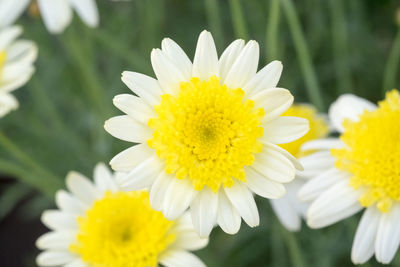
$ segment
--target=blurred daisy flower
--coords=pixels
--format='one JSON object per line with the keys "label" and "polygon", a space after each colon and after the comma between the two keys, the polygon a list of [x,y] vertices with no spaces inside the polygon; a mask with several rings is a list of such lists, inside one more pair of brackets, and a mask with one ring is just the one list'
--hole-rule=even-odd
{"label": "blurred daisy flower", "polygon": [[352,261],[356,264],[364,263],[374,255],[379,262],[387,264],[391,262],[399,246],[400,240],[400,144],[399,140],[400,132],[400,97],[397,89],[386,94],[386,99],[377,106],[364,99],[348,94],[342,96],[332,104],[329,113],[330,119],[334,127],[341,133],[340,138],[330,140],[312,141],[307,144],[308,148],[317,149],[319,154],[314,163],[316,168],[320,170],[318,175],[302,187],[299,193],[300,198],[305,201],[312,201],[307,213],[307,221],[309,226],[313,228],[319,228],[327,226],[346,218],[366,208],[357,229],[352,249]]}
{"label": "blurred daisy flower", "polygon": [[2,117],[14,109],[18,108],[18,102],[11,93],[13,91],[24,85],[31,77],[35,70],[33,63],[37,57],[37,47],[33,42],[26,40],[16,40],[22,33],[22,28],[18,26],[11,26],[0,30],[0,117]]}
{"label": "blurred daisy flower", "polygon": [[44,250],[37,258],[37,265],[42,266],[108,266],[119,267],[132,266],[141,267],[156,266],[160,263],[167,267],[182,266],[205,266],[196,256],[188,252],[188,250],[196,250],[205,247],[208,242],[208,238],[200,239],[194,230],[190,217],[187,213],[175,221],[169,221],[159,212],[152,209],[150,205],[147,191],[123,192],[119,191],[115,181],[115,177],[104,164],[99,163],[94,169],[94,184],[87,178],[76,172],[71,172],[66,179],[66,185],[70,192],[61,190],[56,193],[56,203],[59,209],[45,211],[42,216],[43,223],[52,230],[37,239],[37,248]]}
{"label": "blurred daisy flower", "polygon": [[[97,7],[95,0],[0,0],[0,28],[13,23],[24,11],[31,4],[31,10],[36,10],[38,9],[49,32],[54,33],[62,33],[72,20],[72,10],[75,10],[86,25],[90,27],[97,27],[99,22],[99,17]],[[32,5],[36,7],[34,9]]]}
{"label": "blurred daisy flower", "polygon": [[308,130],[308,121],[304,118],[279,116],[292,105],[293,97],[287,89],[276,88],[282,69],[282,64],[277,61],[270,63],[257,73],[260,46],[254,41],[236,40],[218,57],[212,35],[204,30],[199,37],[193,63],[175,42],[167,38],[162,41],[162,49],[154,49],[151,54],[151,61],[157,80],[139,73],[124,72],[121,79],[137,96],[127,94],[115,96],[114,105],[128,115],[113,117],[105,123],[105,129],[116,138],[138,144],[122,152],[113,158],[110,163],[115,171],[130,172],[119,183],[124,190],[136,190],[150,187],[150,202],[153,208],[162,212],[169,219],[177,219],[189,206],[194,227],[201,236],[208,236],[216,222],[227,233],[234,234],[239,230],[242,217],[249,226],[254,227],[259,224],[259,216],[252,192],[267,198],[279,198],[285,194],[284,184],[294,180],[296,168],[301,169],[301,165],[287,151],[276,145],[291,142],[303,136]]}
{"label": "blurred daisy flower", "polygon": [[312,169],[308,170],[307,166],[314,163],[314,158],[309,151],[302,149],[302,145],[307,142],[313,140],[326,137],[329,133],[329,128],[328,121],[325,115],[317,113],[316,109],[312,106],[308,104],[294,104],[284,113],[281,115],[288,116],[294,116],[304,118],[309,121],[310,129],[306,135],[295,141],[287,144],[279,145],[283,148],[297,158],[304,167],[304,171],[297,171],[296,179],[291,182],[286,184],[286,193],[282,198],[270,200],[273,209],[281,223],[290,231],[299,231],[301,227],[301,218],[304,217],[307,205],[300,201],[297,195],[300,188],[307,180],[308,176],[313,174]]}

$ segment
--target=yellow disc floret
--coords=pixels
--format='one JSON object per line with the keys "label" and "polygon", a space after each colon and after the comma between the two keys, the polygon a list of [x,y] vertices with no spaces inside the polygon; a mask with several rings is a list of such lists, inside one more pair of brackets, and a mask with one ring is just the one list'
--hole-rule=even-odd
{"label": "yellow disc floret", "polygon": [[298,157],[305,156],[313,151],[300,151],[300,147],[306,142],[317,139],[321,138],[326,137],[329,132],[329,127],[326,121],[322,116],[318,114],[316,109],[313,106],[305,104],[294,104],[284,113],[281,115],[286,116],[292,116],[304,118],[308,120],[310,125],[309,131],[305,135],[298,139],[290,143],[279,145],[294,156]]}
{"label": "yellow disc floret", "polygon": [[107,192],[103,198],[96,201],[84,216],[78,218],[79,231],[75,243],[70,246],[70,251],[79,254],[84,262],[92,266],[117,267],[138,267],[157,266],[159,256],[175,239],[175,235],[170,231],[175,222],[169,221],[160,213],[154,210],[150,207],[148,193],[143,191],[137,191],[135,192],[123,192],[115,193]]}
{"label": "yellow disc floret", "polygon": [[212,76],[209,81],[202,81],[197,78],[193,78],[188,82],[182,82],[177,97],[167,94],[163,95],[160,105],[155,107],[158,117],[149,120],[149,126],[155,130],[147,145],[156,150],[158,156],[166,161],[166,173],[175,173],[178,179],[191,179],[195,190],[201,190],[205,185],[215,192],[222,186],[232,186],[234,178],[245,182],[244,166],[252,165],[254,158],[254,154],[261,151],[262,145],[257,139],[262,136],[263,132],[260,121],[265,112],[262,108],[256,109],[252,100],[244,100],[244,92],[241,88],[232,89],[220,84],[218,78]]}
{"label": "yellow disc floret", "polygon": [[373,111],[364,111],[358,122],[353,122],[349,120],[345,120],[343,124],[345,130],[340,139],[347,145],[345,148],[332,150],[332,154],[337,157],[336,167],[350,172],[353,176],[350,181],[351,186],[356,189],[365,190],[360,199],[360,204],[366,207],[376,204],[379,210],[383,212],[387,212],[393,203],[400,201],[400,99],[398,90],[394,90],[386,94],[386,99],[380,102],[377,110]]}

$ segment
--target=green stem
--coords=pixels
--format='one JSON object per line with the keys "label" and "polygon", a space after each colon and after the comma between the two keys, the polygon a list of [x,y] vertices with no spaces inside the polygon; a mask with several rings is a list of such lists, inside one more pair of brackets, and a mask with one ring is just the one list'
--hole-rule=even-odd
{"label": "green stem", "polygon": [[207,18],[210,26],[210,29],[215,39],[217,47],[221,47],[223,43],[223,34],[220,16],[219,11],[218,1],[216,0],[205,0],[205,6]]}
{"label": "green stem", "polygon": [[350,68],[348,62],[349,55],[348,44],[348,36],[346,26],[346,21],[344,8],[343,4],[343,0],[330,0],[330,5],[332,24],[333,55],[336,72],[336,77],[338,85],[338,93],[342,94],[346,92],[353,92],[351,77],[351,73]]}
{"label": "green stem", "polygon": [[230,8],[233,24],[235,35],[237,38],[241,38],[247,40],[248,38],[248,33],[247,28],[244,17],[243,10],[241,6],[240,0],[229,0]]}
{"label": "green stem", "polygon": [[305,267],[304,259],[303,259],[301,250],[300,249],[299,245],[294,235],[294,233],[288,231],[281,226],[280,228],[288,249],[289,250],[290,258],[292,262],[291,266],[298,267]]}
{"label": "green stem", "polygon": [[383,94],[388,90],[390,90],[396,87],[396,80],[398,69],[399,62],[400,58],[400,26],[399,26],[388,57],[386,65],[384,70],[383,89]]}
{"label": "green stem", "polygon": [[318,82],[306,41],[305,37],[300,25],[301,25],[298,17],[292,0],[281,0],[282,6],[287,18],[287,19],[294,43],[296,51],[298,56],[301,69],[305,78],[306,88],[311,101],[319,110],[324,110],[324,105],[322,96],[319,87]]}
{"label": "green stem", "polygon": [[266,41],[265,45],[266,49],[266,53],[268,61],[272,61],[277,59],[279,54],[278,49],[278,32],[281,12],[280,11],[280,7],[279,0],[269,0],[270,4],[269,11],[267,28],[266,37]]}

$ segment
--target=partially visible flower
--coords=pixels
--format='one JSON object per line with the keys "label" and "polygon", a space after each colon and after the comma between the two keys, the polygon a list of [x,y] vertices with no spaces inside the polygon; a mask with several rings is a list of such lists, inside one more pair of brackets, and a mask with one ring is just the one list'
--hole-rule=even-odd
{"label": "partially visible flower", "polygon": [[259,213],[251,191],[266,198],[279,198],[286,192],[283,184],[295,179],[295,168],[302,169],[296,159],[276,144],[288,143],[302,137],[308,130],[308,121],[302,118],[280,115],[292,105],[293,97],[288,90],[276,87],[282,71],[282,64],[276,60],[257,72],[259,60],[259,47],[257,42],[236,40],[218,57],[212,35],[204,30],[199,37],[193,63],[178,44],[167,38],[162,41],[162,49],[154,49],[151,54],[152,65],[158,80],[136,72],[124,72],[121,79],[137,96],[127,94],[115,96],[114,105],[128,115],[117,116],[106,121],[105,128],[109,133],[119,139],[139,144],[128,149],[115,156],[110,163],[114,170],[129,173],[120,183],[124,190],[134,190],[150,188],[150,202],[153,208],[162,212],[168,219],[174,219],[190,207],[194,227],[201,236],[208,236],[216,222],[226,233],[235,234],[240,228],[242,218],[251,228],[259,225]]}
{"label": "partially visible flower", "polygon": [[37,47],[33,42],[25,40],[16,40],[22,32],[22,28],[18,26],[11,26],[0,31],[0,118],[12,110],[16,109],[18,106],[18,102],[11,93],[13,91],[24,85],[31,77],[35,69],[32,63],[36,60],[37,54]]}
{"label": "partially visible flower", "polygon": [[377,261],[386,264],[390,263],[395,255],[400,243],[400,123],[400,95],[396,89],[386,94],[386,99],[380,102],[378,107],[367,100],[351,95],[343,95],[335,102],[331,106],[329,113],[331,122],[340,134],[340,138],[312,141],[306,144],[307,148],[317,150],[314,164],[316,168],[315,177],[301,188],[299,195],[302,200],[312,202],[307,212],[307,224],[313,228],[320,228],[333,224],[354,214],[365,208],[354,239],[351,256],[352,260],[355,264],[363,264],[375,254]]}
{"label": "partially visible flower", "polygon": [[287,144],[279,145],[283,148],[297,158],[304,167],[304,171],[297,171],[296,179],[291,182],[286,184],[286,194],[282,197],[278,199],[274,199],[270,200],[272,207],[281,223],[290,231],[299,231],[301,227],[301,218],[304,217],[306,209],[306,205],[299,200],[297,195],[300,188],[307,180],[308,176],[312,170],[308,170],[309,163],[314,161],[313,157],[309,157],[310,152],[300,148],[305,143],[312,140],[326,137],[329,132],[329,128],[326,116],[319,114],[313,106],[306,104],[293,104],[286,112],[281,115],[286,116],[294,116],[304,118],[309,121],[310,129],[307,134],[295,141]]}
{"label": "partially visible flower", "polygon": [[34,5],[37,4],[46,26],[49,32],[54,33],[62,33],[72,20],[72,10],[75,10],[82,20],[90,27],[97,27],[99,22],[99,18],[97,6],[95,0],[0,0],[0,28],[13,23],[14,23],[27,8],[30,3]]}
{"label": "partially visible flower", "polygon": [[101,266],[124,267],[128,266],[143,267],[155,267],[160,263],[168,267],[190,266],[199,267],[206,266],[197,257],[187,251],[200,249],[207,245],[208,239],[201,239],[194,231],[190,216],[186,214],[174,221],[167,220],[160,212],[153,210],[150,205],[147,191],[120,192],[115,182],[116,178],[105,165],[100,163],[94,169],[94,183],[79,173],[71,172],[66,179],[66,185],[70,192],[61,190],[56,193],[56,203],[59,209],[45,211],[42,216],[43,223],[52,230],[37,239],[37,248],[46,250],[38,255],[36,263],[40,266],[68,266],[90,267]]}

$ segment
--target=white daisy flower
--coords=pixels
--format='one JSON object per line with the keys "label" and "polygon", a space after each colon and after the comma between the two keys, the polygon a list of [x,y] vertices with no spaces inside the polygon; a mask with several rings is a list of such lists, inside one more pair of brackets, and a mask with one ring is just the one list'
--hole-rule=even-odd
{"label": "white daisy flower", "polygon": [[114,97],[114,104],[127,115],[113,117],[105,123],[105,129],[114,137],[138,144],[120,153],[111,160],[112,169],[130,173],[119,183],[126,191],[150,187],[150,202],[153,208],[162,212],[169,219],[178,218],[189,206],[195,228],[201,237],[208,236],[216,222],[226,233],[234,234],[240,229],[241,216],[250,227],[259,225],[259,216],[252,192],[267,198],[280,198],[285,192],[283,184],[292,181],[295,176],[295,168],[302,169],[295,158],[275,144],[288,143],[304,135],[308,130],[308,121],[302,118],[280,116],[293,103],[293,97],[287,89],[276,88],[282,69],[282,63],[273,61],[257,73],[259,47],[257,42],[236,40],[218,58],[212,35],[204,30],[199,37],[193,63],[175,42],[167,38],[162,41],[162,49],[154,49],[151,54],[152,65],[158,80],[139,73],[123,72],[122,81],[139,97],[127,94]]}
{"label": "white daisy flower", "polygon": [[49,32],[54,33],[62,33],[72,20],[72,10],[75,10],[85,24],[91,27],[97,27],[99,22],[99,18],[97,6],[95,0],[0,0],[0,28],[13,23],[14,23],[27,8],[32,1],[32,4],[37,4],[44,21],[45,25]]}
{"label": "white daisy flower", "polygon": [[302,187],[299,193],[300,198],[305,201],[312,201],[307,212],[307,222],[310,227],[315,228],[325,227],[348,217],[366,208],[358,227],[353,244],[351,256],[352,260],[355,264],[363,264],[374,255],[379,262],[387,264],[391,262],[399,246],[400,240],[400,146],[399,138],[400,134],[400,97],[397,89],[387,93],[386,99],[377,106],[364,99],[359,98],[353,95],[344,95],[331,105],[329,113],[331,121],[341,136],[330,140],[318,140],[305,144],[305,148],[319,150],[314,155],[314,162],[309,161],[310,168],[314,167],[315,177]]}
{"label": "white daisy flower", "polygon": [[0,117],[2,117],[12,110],[18,108],[18,101],[11,94],[11,92],[21,87],[30,79],[35,69],[32,63],[36,60],[37,54],[37,47],[33,42],[25,40],[16,40],[22,32],[22,28],[18,26],[13,26],[0,30]]}
{"label": "white daisy flower", "polygon": [[294,116],[304,118],[309,121],[310,129],[306,135],[295,141],[287,144],[279,145],[298,159],[303,166],[305,170],[301,171],[297,171],[296,179],[291,182],[286,184],[286,194],[282,197],[278,199],[274,199],[270,200],[271,205],[278,218],[283,226],[290,231],[299,231],[301,227],[301,220],[305,215],[307,205],[299,200],[297,195],[300,188],[307,180],[310,173],[306,168],[309,161],[309,156],[310,152],[301,150],[300,149],[303,144],[309,141],[326,137],[329,132],[329,128],[326,116],[318,113],[314,107],[308,104],[293,104],[286,112],[281,115],[286,116]]}
{"label": "white daisy flower", "polygon": [[200,238],[194,231],[190,216],[186,213],[175,221],[169,221],[159,212],[151,208],[147,191],[123,192],[119,190],[115,181],[115,177],[104,164],[99,163],[94,170],[94,183],[79,173],[71,172],[66,179],[66,184],[69,192],[61,190],[56,193],[56,203],[59,209],[45,211],[42,216],[42,222],[52,230],[40,237],[36,243],[37,247],[45,251],[38,255],[36,263],[40,266],[53,266],[76,267],[106,266],[121,267],[131,266],[140,267],[154,267],[160,264],[168,267],[191,266],[205,266],[203,262],[187,250],[197,250],[207,246],[208,238]]}

